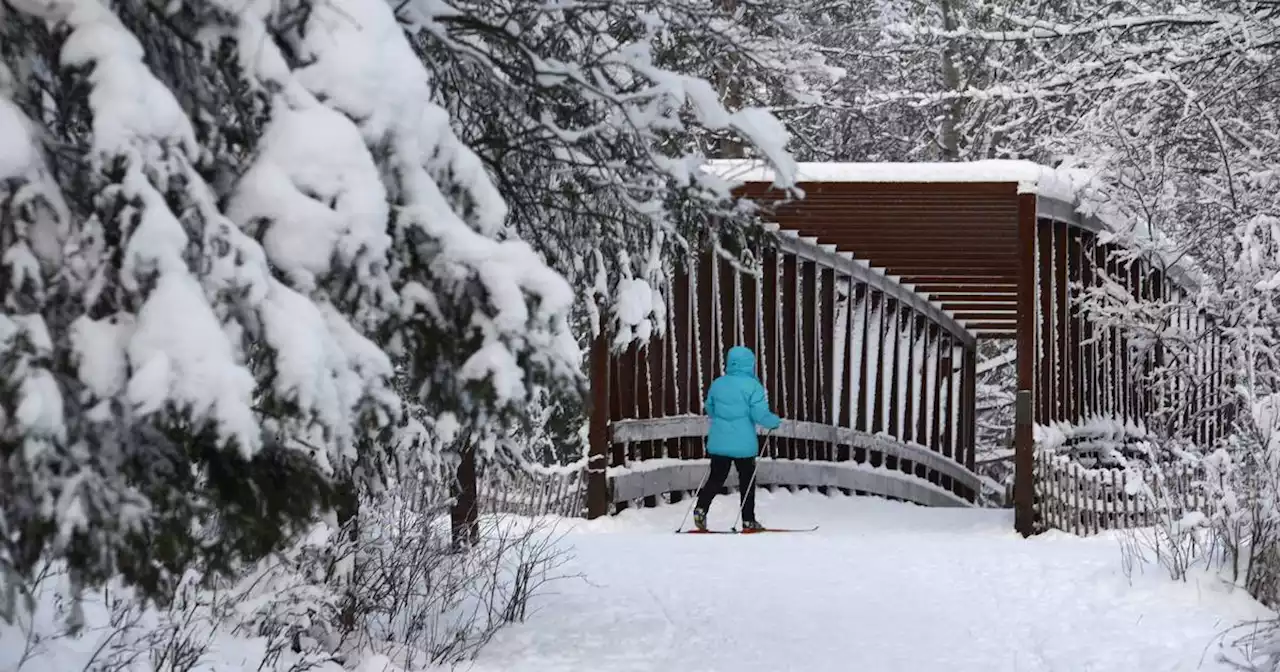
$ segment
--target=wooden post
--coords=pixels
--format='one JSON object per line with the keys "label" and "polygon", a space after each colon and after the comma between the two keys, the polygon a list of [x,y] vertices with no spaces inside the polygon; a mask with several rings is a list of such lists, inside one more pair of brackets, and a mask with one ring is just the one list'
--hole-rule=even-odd
{"label": "wooden post", "polygon": [[1032,193],[1019,196],[1018,254],[1017,371],[1018,385],[1015,434],[1015,529],[1025,537],[1034,533],[1034,415],[1032,405],[1034,397],[1037,316],[1035,276],[1036,252],[1035,243],[1036,225],[1036,197]]}
{"label": "wooden post", "polygon": [[452,488],[455,501],[451,513],[451,527],[452,541],[455,548],[478,543],[479,538],[478,521],[478,488],[474,444],[467,439]]}
{"label": "wooden post", "polygon": [[975,471],[976,465],[977,417],[977,344],[963,348],[962,377],[963,388],[961,393],[965,404],[962,410],[967,419],[963,427],[964,464],[968,470]]}
{"label": "wooden post", "polygon": [[607,515],[609,504],[607,473],[607,462],[609,454],[609,346],[606,333],[603,328],[593,343],[590,356],[589,444],[587,467],[587,519],[594,519]]}

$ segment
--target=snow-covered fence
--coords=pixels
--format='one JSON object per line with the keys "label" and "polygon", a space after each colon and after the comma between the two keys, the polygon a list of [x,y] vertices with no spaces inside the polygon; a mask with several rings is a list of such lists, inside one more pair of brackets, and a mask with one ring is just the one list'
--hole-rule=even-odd
{"label": "snow-covered fence", "polygon": [[1150,526],[1171,518],[1179,518],[1189,512],[1200,511],[1205,504],[1204,473],[1200,466],[1180,463],[1140,469],[1088,468],[1066,456],[1045,449],[1036,452],[1036,487],[1035,510],[1039,529],[1057,529],[1080,535],[1096,534],[1102,531]]}
{"label": "snow-covered fence", "polygon": [[1157,439],[1148,428],[1116,418],[1094,417],[1081,424],[1057,423],[1047,426],[1036,426],[1034,433],[1037,450],[1050,452],[1073,459],[1086,467],[1118,466],[1120,462],[1128,460],[1153,461],[1158,451],[1156,444]]}
{"label": "snow-covered fence", "polygon": [[478,479],[478,506],[481,513],[505,513],[528,516],[556,515],[566,517],[580,517],[584,514],[585,496],[585,470],[582,463],[566,467],[548,468],[533,467],[528,470],[513,472],[494,470],[481,474]]}

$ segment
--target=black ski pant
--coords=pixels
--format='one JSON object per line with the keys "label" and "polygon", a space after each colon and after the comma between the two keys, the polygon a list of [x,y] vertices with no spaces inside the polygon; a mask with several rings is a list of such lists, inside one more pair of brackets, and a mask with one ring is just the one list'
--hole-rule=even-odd
{"label": "black ski pant", "polygon": [[712,501],[724,486],[731,467],[736,467],[740,488],[739,496],[743,521],[755,521],[754,507],[755,503],[754,482],[755,458],[733,458],[710,455],[710,472],[706,482],[699,493],[696,505],[699,510],[708,510]]}

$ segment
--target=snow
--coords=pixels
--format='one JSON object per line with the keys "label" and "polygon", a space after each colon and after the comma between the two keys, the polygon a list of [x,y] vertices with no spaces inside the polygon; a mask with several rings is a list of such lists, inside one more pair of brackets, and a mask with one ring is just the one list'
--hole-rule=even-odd
{"label": "snow", "polygon": [[263,332],[267,341],[275,346],[277,352],[275,377],[272,384],[278,394],[296,404],[304,417],[314,417],[327,427],[344,427],[346,415],[360,399],[361,380],[355,378],[345,353],[328,333],[327,316],[305,297],[273,279],[263,314]]}
{"label": "snow", "polygon": [[861,358],[863,357],[868,315],[870,305],[868,294],[864,292],[851,297],[850,336],[853,340],[850,351],[853,355],[848,372],[848,391],[845,402],[850,406],[850,425],[857,428],[861,422],[863,427],[870,426],[864,421],[868,416],[860,409],[856,408],[863,384]]}
{"label": "snow", "polygon": [[[780,527],[821,526],[815,533],[744,536],[672,535],[688,511],[685,504],[630,511],[593,521],[546,518],[559,528],[552,536],[573,556],[553,573],[560,577],[533,600],[527,620],[499,632],[474,663],[457,668],[478,672],[553,672],[600,669],[622,672],[675,669],[717,672],[844,671],[857,659],[858,669],[891,672],[945,669],[961,672],[1130,672],[1141,670],[1225,672],[1233,668],[1218,660],[1219,636],[1236,624],[1274,615],[1237,589],[1206,573],[1192,573],[1186,582],[1170,581],[1159,567],[1141,567],[1129,577],[1123,574],[1119,539],[1111,532],[1085,539],[1056,531],[1025,540],[1012,531],[1011,511],[986,509],[932,509],[875,498],[758,491],[758,511],[765,522]],[[100,661],[184,641],[197,645],[196,672],[286,668],[303,660],[286,650],[273,666],[267,639],[251,625],[256,614],[284,599],[283,609],[314,608],[319,597],[307,584],[266,564],[224,594],[193,593],[195,575],[187,577],[172,610],[121,608],[128,590],[91,591],[84,604],[85,630],[78,636],[65,635],[61,621],[69,586],[57,573],[38,585],[35,618],[0,628],[0,669],[13,670],[21,656],[32,655],[22,669],[83,669],[96,654]],[[347,670],[400,672],[398,644],[371,642],[347,651]],[[719,497],[711,510],[710,525],[721,530],[734,522],[736,497]],[[343,668],[314,654],[309,658],[321,672],[338,672]],[[305,545],[331,544],[318,525]],[[127,633],[107,623],[119,615],[133,621]],[[28,652],[27,631],[33,624],[38,636]],[[1193,527],[1203,521],[1190,515],[1178,524]],[[145,655],[131,669],[152,670]]]}
{"label": "snow", "polygon": [[1033,429],[1035,442],[1039,450],[1061,451],[1070,443],[1070,451],[1077,452],[1099,451],[1111,455],[1122,447],[1128,450],[1151,450],[1152,434],[1144,427],[1140,426],[1130,419],[1099,415],[1094,415],[1079,423],[1055,422],[1045,425],[1036,424]]}
{"label": "snow", "polygon": [[460,379],[466,381],[481,381],[488,379],[498,399],[503,402],[519,400],[526,395],[523,369],[511,351],[498,341],[490,340],[466,360],[457,375]]}
{"label": "snow", "polygon": [[[873,294],[869,299],[868,320],[867,335],[865,341],[866,352],[865,356],[867,393],[865,399],[864,417],[867,419],[865,428],[869,429],[875,426],[875,403],[876,395],[880,393],[878,382],[881,351],[884,345],[884,335],[882,325],[882,315],[886,302],[883,294],[877,297]],[[884,426],[883,421],[879,426]]]}
{"label": "snow", "polygon": [[125,388],[129,373],[128,361],[125,350],[134,325],[132,315],[122,314],[99,320],[94,320],[86,316],[79,317],[71,325],[70,340],[78,362],[78,376],[93,394],[102,399],[109,399]]}
{"label": "snow", "polygon": [[[1237,622],[1270,614],[1244,594],[1207,575],[1193,575],[1187,584],[1172,582],[1156,570],[1124,577],[1118,542],[1108,535],[1085,539],[1054,532],[1026,541],[1012,531],[1011,512],[999,510],[928,509],[876,499],[759,492],[758,509],[764,522],[780,527],[822,525],[815,533],[752,536],[682,536],[671,534],[686,512],[683,505],[627,511],[614,518],[574,522],[567,538],[577,556],[566,572],[582,572],[583,580],[557,583],[554,593],[540,598],[531,620],[501,633],[480,655],[471,672],[544,672],[595,669],[616,671],[668,669],[745,672],[799,669],[817,672],[857,669],[885,672],[945,669],[966,672],[1090,670],[1096,672],[1231,670],[1214,657],[1218,635]],[[710,514],[712,527],[727,527],[736,516],[732,497],[719,497]]]}
{"label": "snow", "polygon": [[[946,379],[939,380],[939,368],[938,354],[942,345],[937,338],[930,339],[931,331],[926,327],[924,335],[921,340],[923,352],[917,355],[917,360],[923,368],[923,373],[918,379],[923,385],[920,401],[921,407],[916,413],[923,416],[923,433],[914,437],[919,444],[932,445],[931,440],[934,431],[934,418],[935,402],[940,410],[946,411],[945,397],[942,388]],[[945,425],[939,422],[939,431],[945,431]]]}
{"label": "snow", "polygon": [[826,402],[829,408],[833,409],[832,418],[838,423],[841,419],[840,411],[846,388],[846,379],[851,376],[845,372],[845,363],[846,341],[849,336],[849,326],[854,302],[852,278],[845,283],[841,277],[836,283],[835,295],[836,301],[832,343],[819,342],[822,348],[830,348],[835,355],[832,359],[833,367],[829,390],[830,395]]}
{"label": "snow", "polygon": [[0,183],[10,182],[8,208],[16,214],[29,207],[32,220],[22,216],[10,218],[14,233],[8,248],[0,251],[0,271],[8,274],[11,291],[24,289],[38,295],[45,289],[41,269],[62,268],[63,264],[63,244],[70,215],[60,189],[49,174],[43,157],[35,141],[41,131],[7,97],[12,74],[0,63]]}
{"label": "snow", "polygon": [[29,122],[12,102],[0,94],[0,181],[25,174],[39,163],[39,157],[31,141]]}
{"label": "snow", "polygon": [[[1027,161],[1015,160],[982,160],[967,162],[807,162],[797,164],[793,182],[936,183],[956,182],[965,183],[996,182],[1018,183],[1020,193],[1031,193],[1072,203],[1091,178],[1087,172],[1078,170],[1058,170]],[[762,182],[774,183],[780,176],[784,181],[792,175],[777,176],[769,165],[756,160],[724,159],[708,162],[708,169],[722,178],[735,183]]]}
{"label": "snow", "polygon": [[[480,161],[454,134],[447,111],[434,103],[428,73],[388,5],[380,0],[340,0],[318,6],[304,18],[306,24],[281,47],[266,35],[265,23],[278,8],[261,2],[251,5],[221,0],[217,4],[239,18],[235,33],[245,67],[274,92],[272,118],[251,171],[240,182],[227,214],[239,225],[260,238],[273,266],[283,272],[301,298],[324,292],[325,278],[354,276],[359,285],[322,310],[326,327],[316,330],[276,320],[268,340],[279,353],[304,344],[288,366],[289,379],[276,384],[284,394],[301,397],[331,427],[363,392],[390,398],[391,393],[379,382],[362,391],[361,381],[380,380],[391,373],[385,359],[364,336],[387,311],[409,319],[416,310],[441,323],[450,291],[462,302],[479,302],[470,324],[484,339],[458,371],[463,380],[489,380],[501,401],[527,397],[524,366],[541,364],[559,375],[575,374],[581,354],[565,319],[574,300],[574,290],[524,241],[503,238],[507,209]],[[285,63],[283,46],[307,65],[291,71]],[[299,305],[291,313],[314,327],[316,320]],[[302,344],[303,332],[326,336],[325,343]],[[412,256],[425,268],[406,269],[402,259]],[[291,301],[276,288],[276,301]],[[396,279],[405,284],[399,293],[393,289]],[[412,276],[424,272],[430,283]]]}
{"label": "snow", "polygon": [[1010,365],[1015,364],[1017,360],[1017,354],[1016,349],[1012,349],[998,356],[983,360],[977,364],[976,373],[980,376],[985,373]]}
{"label": "snow", "polygon": [[391,213],[378,170],[357,129],[339,113],[316,103],[296,110],[279,104],[261,140],[260,158],[244,176],[226,214],[246,229],[256,219],[271,222],[261,241],[273,264],[282,270],[300,291],[309,292],[327,275],[334,260],[351,265],[361,255],[381,259],[391,244],[385,225]]}
{"label": "snow", "polygon": [[46,446],[44,439],[60,441],[65,438],[63,400],[54,377],[46,370],[39,368],[22,380],[19,392],[21,399],[15,412],[16,425],[30,437],[24,446],[24,458],[31,462]]}
{"label": "snow", "polygon": [[153,75],[143,62],[144,52],[141,45],[107,6],[93,0],[66,3],[55,0],[25,0],[18,5],[26,11],[50,17],[60,17],[73,28],[61,50],[60,59],[64,67],[94,66],[89,78],[94,86],[88,100],[93,111],[93,146],[101,157],[128,155],[138,152],[147,152],[149,157],[159,156],[157,142],[177,140],[191,157],[198,156],[199,148],[191,123],[170,91]]}
{"label": "snow", "polygon": [[160,411],[170,402],[187,409],[194,420],[210,420],[217,426],[219,436],[232,440],[247,458],[259,447],[261,439],[253,409],[255,381],[249,371],[241,365],[216,316],[206,301],[200,286],[183,269],[162,274],[138,314],[136,328],[127,346],[128,357],[134,372],[127,385],[126,395],[139,415]]}
{"label": "snow", "polygon": [[655,292],[644,279],[623,279],[619,284],[614,309],[618,320],[616,341],[620,346],[634,340],[641,342],[647,342],[653,331],[653,325],[659,316],[658,312],[659,292]]}

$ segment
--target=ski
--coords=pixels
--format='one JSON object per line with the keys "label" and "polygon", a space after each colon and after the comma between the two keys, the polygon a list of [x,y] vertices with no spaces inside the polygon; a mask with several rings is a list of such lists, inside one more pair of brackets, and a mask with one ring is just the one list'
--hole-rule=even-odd
{"label": "ski", "polygon": [[758,530],[749,530],[740,532],[744,534],[773,533],[778,532],[812,532],[817,530],[819,526],[814,526],[807,528],[766,528]]}
{"label": "ski", "polygon": [[696,529],[682,530],[677,530],[677,534],[748,534],[771,533],[788,533],[811,532],[818,530],[820,526],[815,526],[807,528],[768,528],[757,530],[752,530],[744,531],[735,529],[725,530],[700,530]]}

